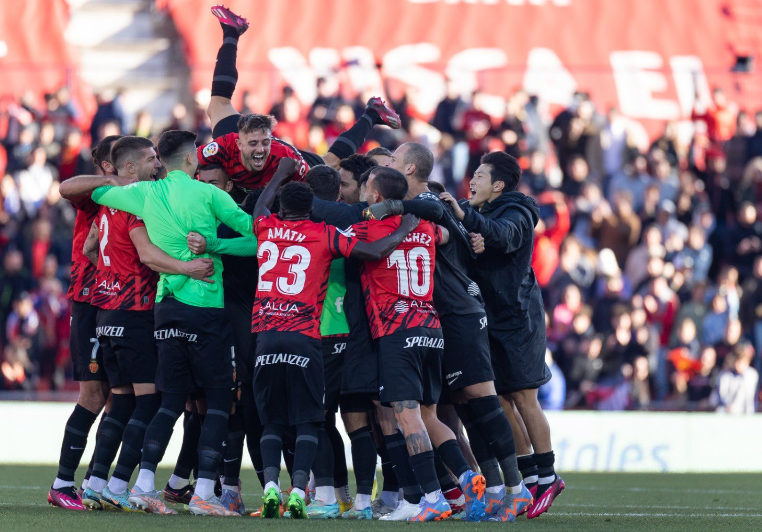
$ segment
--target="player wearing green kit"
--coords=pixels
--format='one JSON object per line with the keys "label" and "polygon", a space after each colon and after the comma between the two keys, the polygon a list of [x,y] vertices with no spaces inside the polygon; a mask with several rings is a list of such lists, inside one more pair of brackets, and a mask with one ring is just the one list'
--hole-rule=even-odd
{"label": "player wearing green kit", "polygon": [[[162,393],[162,406],[147,429],[140,472],[129,501],[148,511],[162,513],[166,509],[154,485],[155,470],[164,453],[176,421],[183,412],[189,393],[198,385],[206,391],[208,408],[199,443],[199,466],[198,481],[189,508],[193,514],[235,516],[240,515],[223,507],[213,491],[217,468],[222,458],[223,441],[227,433],[227,422],[232,406],[233,371],[232,362],[232,334],[224,308],[221,259],[214,253],[205,253],[214,261],[215,271],[209,284],[181,275],[162,274],[158,285],[155,312],[155,335],[159,356],[157,387]],[[65,183],[69,194],[85,194],[92,191],[92,198],[97,203],[128,212],[142,218],[152,242],[170,256],[180,260],[196,258],[188,248],[187,235],[191,232],[207,235],[215,234],[220,222],[243,235],[252,234],[252,220],[225,192],[193,180],[198,164],[194,133],[182,131],[168,131],[163,134],[158,145],[159,155],[168,172],[167,177],[160,181],[135,183],[120,187],[110,186],[123,183],[100,176],[85,176],[71,179]]]}

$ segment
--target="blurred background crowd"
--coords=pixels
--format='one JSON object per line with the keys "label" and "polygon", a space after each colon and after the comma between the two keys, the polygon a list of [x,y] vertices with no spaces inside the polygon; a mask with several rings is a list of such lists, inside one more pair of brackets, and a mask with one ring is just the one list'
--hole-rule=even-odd
{"label": "blurred background crowd", "polygon": [[[501,117],[485,112],[482,93],[460,94],[451,86],[431,117],[418,116],[410,93],[389,101],[402,118],[403,129],[375,128],[361,152],[380,146],[392,149],[406,141],[422,142],[432,148],[437,162],[432,177],[459,197],[467,197],[467,184],[483,152],[501,149],[516,157],[524,169],[521,191],[537,199],[542,217],[536,229],[533,265],[544,296],[547,315],[548,361],[555,378],[540,391],[545,408],[708,410],[751,414],[759,397],[758,375],[762,345],[762,223],[759,218],[762,195],[762,113],[752,116],[742,112],[717,89],[708,105],[697,104],[690,124],[667,123],[657,140],[645,143],[638,127],[614,109],[597,109],[588,94],[579,92],[561,113],[552,113],[539,98],[519,90],[510,97]],[[0,118],[0,324],[0,389],[48,390],[70,388],[68,280],[75,210],[57,194],[58,183],[74,175],[93,171],[89,148],[103,136],[118,133],[157,138],[166,129],[192,129],[204,143],[212,137],[202,95],[194,108],[175,105],[172,123],[157,127],[148,113],[125,117],[118,94],[101,94],[93,121],[85,124],[64,88],[37,101],[33,93],[11,104]],[[265,105],[244,94],[244,112],[269,112],[279,120],[275,135],[299,147],[320,154],[362,113],[368,93],[346,102],[335,85],[319,78],[315,103],[305,107],[287,86],[279,100]]]}

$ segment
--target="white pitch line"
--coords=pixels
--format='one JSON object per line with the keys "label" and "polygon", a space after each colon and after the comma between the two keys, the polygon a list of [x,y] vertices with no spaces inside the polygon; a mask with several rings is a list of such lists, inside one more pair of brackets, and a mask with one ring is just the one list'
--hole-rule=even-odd
{"label": "white pitch line", "polygon": [[760,512],[760,507],[750,508],[728,507],[693,506],[658,505],[646,504],[618,504],[614,503],[605,505],[601,504],[594,504],[574,503],[560,502],[557,507],[605,508],[627,508],[646,509],[650,508],[659,509],[706,510],[719,510],[742,511],[747,511]]}
{"label": "white pitch line", "polygon": [[41,490],[50,489],[43,486],[18,486],[4,485],[0,485],[0,490]]}
{"label": "white pitch line", "polygon": [[666,488],[648,487],[609,487],[577,486],[575,485],[570,487],[575,490],[588,491],[614,491],[637,492],[661,492],[676,493],[674,492],[685,493],[712,494],[755,494],[762,495],[762,491],[736,490],[691,489]]}
{"label": "white pitch line", "polygon": [[746,518],[751,517],[758,518],[762,518],[762,513],[752,514],[726,513],[722,514],[702,513],[681,514],[667,513],[627,513],[582,512],[554,512],[547,514],[550,515],[574,517],[576,516],[585,517],[654,517],[685,518],[738,518],[742,517]]}

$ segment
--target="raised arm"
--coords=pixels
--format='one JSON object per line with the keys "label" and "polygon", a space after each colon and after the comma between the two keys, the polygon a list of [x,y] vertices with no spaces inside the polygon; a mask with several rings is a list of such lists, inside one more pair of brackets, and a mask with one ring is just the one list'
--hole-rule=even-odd
{"label": "raised arm", "polygon": [[215,283],[210,278],[214,272],[214,263],[212,259],[201,258],[188,261],[183,261],[172,258],[150,241],[144,226],[134,228],[130,232],[130,237],[138,252],[141,262],[153,270],[162,273],[183,275],[209,283]]}
{"label": "raised arm", "polygon": [[382,202],[371,205],[364,209],[363,215],[366,220],[377,219],[383,219],[390,215],[412,214],[419,218],[437,223],[442,221],[444,214],[444,210],[441,204],[434,195],[433,199],[393,200],[386,200]]}
{"label": "raised arm", "polygon": [[93,222],[83,247],[82,253],[90,260],[93,265],[97,266],[99,255],[98,251],[99,241],[98,237],[99,231],[96,222]]}
{"label": "raised arm", "polygon": [[269,182],[260,196],[256,204],[251,218],[255,220],[262,216],[269,216],[273,204],[278,190],[282,184],[284,184],[299,167],[299,163],[293,159],[289,158],[281,158],[279,162],[278,167],[270,182]]}
{"label": "raised arm", "polygon": [[134,179],[112,175],[83,175],[68,179],[61,183],[59,187],[59,191],[62,197],[73,202],[77,202],[88,196],[97,188],[105,186],[123,186],[134,182]]}
{"label": "raised arm", "polygon": [[410,232],[418,226],[420,220],[411,214],[402,215],[402,221],[399,227],[393,233],[388,236],[372,242],[358,242],[352,250],[349,256],[360,260],[375,261],[388,256],[407,237]]}

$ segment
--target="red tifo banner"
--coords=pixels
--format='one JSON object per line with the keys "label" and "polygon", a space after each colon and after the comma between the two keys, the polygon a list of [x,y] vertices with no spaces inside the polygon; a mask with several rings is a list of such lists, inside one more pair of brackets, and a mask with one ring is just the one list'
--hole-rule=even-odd
{"label": "red tifo banner", "polygon": [[[266,108],[285,83],[291,85],[302,102],[308,105],[315,99],[315,80],[322,75],[335,80],[348,97],[366,88],[377,94],[384,91],[382,76],[390,80],[393,91],[412,90],[417,111],[425,118],[444,95],[446,78],[453,78],[464,91],[479,87],[490,96],[491,109],[497,109],[512,92],[521,86],[551,105],[566,106],[575,90],[589,91],[601,112],[612,105],[644,125],[652,136],[660,132],[664,120],[684,120],[690,116],[697,87],[702,98],[709,98],[709,87],[721,86],[731,100],[752,111],[762,106],[762,76],[756,73],[729,73],[737,55],[761,56],[762,3],[757,0],[389,0],[230,0],[231,9],[250,20],[251,28],[241,38],[238,50],[239,79],[236,105],[245,89],[255,93],[260,107]],[[210,0],[157,0],[159,7],[167,8],[186,43],[194,90],[210,87],[216,54],[223,38],[216,19],[210,14]]]}
{"label": "red tifo banner", "polygon": [[66,42],[64,35],[69,19],[69,9],[66,0],[1,0],[0,5],[0,111],[28,90],[39,100],[38,104],[42,106],[42,93],[55,91],[63,86],[69,87],[80,110],[87,116],[92,115],[94,105],[91,97],[77,81],[77,58],[74,48]]}

